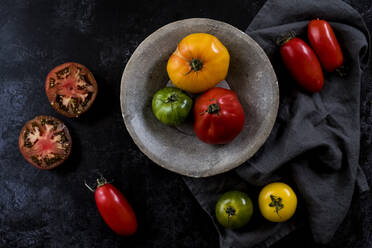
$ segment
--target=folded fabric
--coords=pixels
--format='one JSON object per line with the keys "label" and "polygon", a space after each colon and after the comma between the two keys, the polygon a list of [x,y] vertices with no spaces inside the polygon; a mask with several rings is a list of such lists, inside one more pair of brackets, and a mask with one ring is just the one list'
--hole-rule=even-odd
{"label": "folded fabric", "polygon": [[[264,49],[271,61],[277,75],[280,89],[280,104],[277,120],[267,141],[253,157],[235,170],[221,175],[203,179],[184,178],[185,182],[201,206],[211,217],[219,233],[221,247],[241,247],[268,246],[302,225],[309,225],[314,239],[317,243],[326,243],[330,241],[344,219],[349,208],[356,184],[362,192],[369,189],[359,165],[360,127],[360,101],[361,75],[368,62],[369,54],[368,44],[369,34],[360,14],[349,5],[339,0],[318,1],[298,0],[268,0],[250,24],[246,32]],[[283,64],[276,41],[278,37],[292,31],[307,42],[307,25],[309,21],[317,18],[327,20],[333,28],[343,51],[348,72],[347,76],[342,77],[335,73],[325,73],[325,85],[321,92],[312,94],[306,92],[295,82]],[[286,223],[270,223],[261,217],[257,206],[255,206],[255,215],[251,223],[239,230],[229,230],[220,226],[214,217],[214,207],[220,195],[228,190],[239,189],[248,193],[256,203],[258,192],[262,186],[273,181],[284,181],[293,187],[299,198],[298,210],[294,217]]]}

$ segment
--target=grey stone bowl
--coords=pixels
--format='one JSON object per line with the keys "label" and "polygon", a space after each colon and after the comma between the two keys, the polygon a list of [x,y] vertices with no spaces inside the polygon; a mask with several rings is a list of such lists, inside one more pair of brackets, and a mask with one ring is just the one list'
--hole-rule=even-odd
{"label": "grey stone bowl", "polygon": [[[131,57],[124,70],[121,82],[121,108],[123,117],[127,130],[140,150],[157,164],[173,172],[192,177],[207,177],[228,171],[240,165],[250,158],[261,146],[267,138],[274,124],[278,110],[279,94],[277,79],[271,64],[265,53],[257,43],[245,33],[226,23],[209,19],[193,18],[174,22],[164,26],[150,35],[140,44]],[[236,92],[245,111],[246,119],[245,125],[242,131],[231,143],[224,145],[211,145],[203,143],[191,132],[183,130],[192,130],[192,123],[186,123],[186,127],[169,127],[157,120],[153,114],[151,105],[152,97],[156,91],[166,86],[169,80],[166,69],[167,61],[179,42],[189,34],[198,32],[208,33],[217,37],[227,48],[230,54],[230,65],[228,75],[226,79],[229,87]]]}

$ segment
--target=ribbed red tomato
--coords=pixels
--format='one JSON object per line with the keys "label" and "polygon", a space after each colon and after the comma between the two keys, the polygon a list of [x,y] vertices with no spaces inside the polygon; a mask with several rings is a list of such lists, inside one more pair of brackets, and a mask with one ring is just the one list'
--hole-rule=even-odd
{"label": "ribbed red tomato", "polygon": [[304,41],[299,38],[295,37],[286,42],[281,46],[280,50],[283,61],[293,77],[302,87],[311,92],[319,92],[322,88],[324,84],[324,78],[321,66],[318,59],[313,51]]}
{"label": "ribbed red tomato", "polygon": [[230,142],[240,133],[243,128],[245,120],[244,111],[240,103],[237,95],[231,90],[217,87],[209,90],[199,97],[195,103],[194,110],[194,130],[198,138],[203,141],[210,144],[226,144]]}
{"label": "ribbed red tomato", "polygon": [[[96,204],[99,211],[106,224],[116,233],[123,236],[128,236],[133,235],[136,231],[138,226],[136,217],[134,212],[131,206],[127,200],[124,196],[116,187],[106,181],[108,180],[102,177],[99,179],[97,179],[97,187],[95,191],[95,197]],[[91,189],[86,183],[86,185],[91,191],[95,190]]]}
{"label": "ribbed red tomato", "polygon": [[332,28],[327,21],[316,19],[318,20],[313,20],[309,23],[308,28],[308,38],[312,47],[317,55],[324,69],[329,72],[332,72],[343,64],[343,54],[337,39]]}

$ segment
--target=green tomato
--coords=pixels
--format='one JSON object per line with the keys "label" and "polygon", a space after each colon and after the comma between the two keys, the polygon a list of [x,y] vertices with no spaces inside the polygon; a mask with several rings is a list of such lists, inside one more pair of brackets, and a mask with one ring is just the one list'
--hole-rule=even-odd
{"label": "green tomato", "polygon": [[182,123],[187,117],[192,107],[192,99],[185,93],[181,90],[177,88],[171,87],[166,87],[156,92],[152,100],[152,109],[154,114],[158,120],[165,124],[170,125],[178,125]]}
{"label": "green tomato", "polygon": [[253,205],[251,200],[248,195],[242,192],[238,191],[229,191],[222,195],[218,201],[216,205],[215,213],[218,221],[223,227],[234,229],[239,228],[247,224],[251,218],[253,213]]}

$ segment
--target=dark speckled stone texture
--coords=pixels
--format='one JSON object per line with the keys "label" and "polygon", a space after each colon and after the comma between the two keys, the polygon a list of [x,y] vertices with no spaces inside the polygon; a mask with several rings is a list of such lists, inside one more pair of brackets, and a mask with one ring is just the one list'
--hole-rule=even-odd
{"label": "dark speckled stone texture", "polygon": [[[264,1],[226,1],[222,3],[193,3],[189,1],[136,1],[136,5],[123,1],[54,1],[0,0],[0,183],[0,247],[195,247],[218,247],[218,236],[210,220],[198,205],[179,176],[155,165],[136,147],[126,130],[121,116],[119,94],[121,75],[126,62],[139,43],[152,32],[169,22],[192,17],[205,17],[224,21],[244,31]],[[68,161],[53,171],[40,171],[27,164],[18,151],[18,135],[24,123],[39,114],[49,114],[63,120],[69,128],[73,139],[73,151]],[[90,110],[78,119],[67,119],[56,113],[49,104],[44,91],[44,80],[49,70],[55,66],[66,61],[77,61],[91,69],[99,85],[99,91],[96,101]],[[94,197],[83,185],[84,177],[92,184],[97,171],[114,180],[114,184],[125,194],[134,207],[138,217],[139,229],[137,234],[128,238],[116,236],[104,223],[95,207]],[[372,247],[372,193],[366,193],[360,200],[356,197],[348,217],[329,247]],[[361,163],[372,185],[372,145],[372,71],[370,66],[364,76],[364,88],[362,98],[362,118]],[[275,247],[299,246],[304,247],[315,247],[306,228],[297,232],[278,243]],[[370,29],[372,28],[372,2],[368,0],[358,1],[346,1],[361,12]]]}

